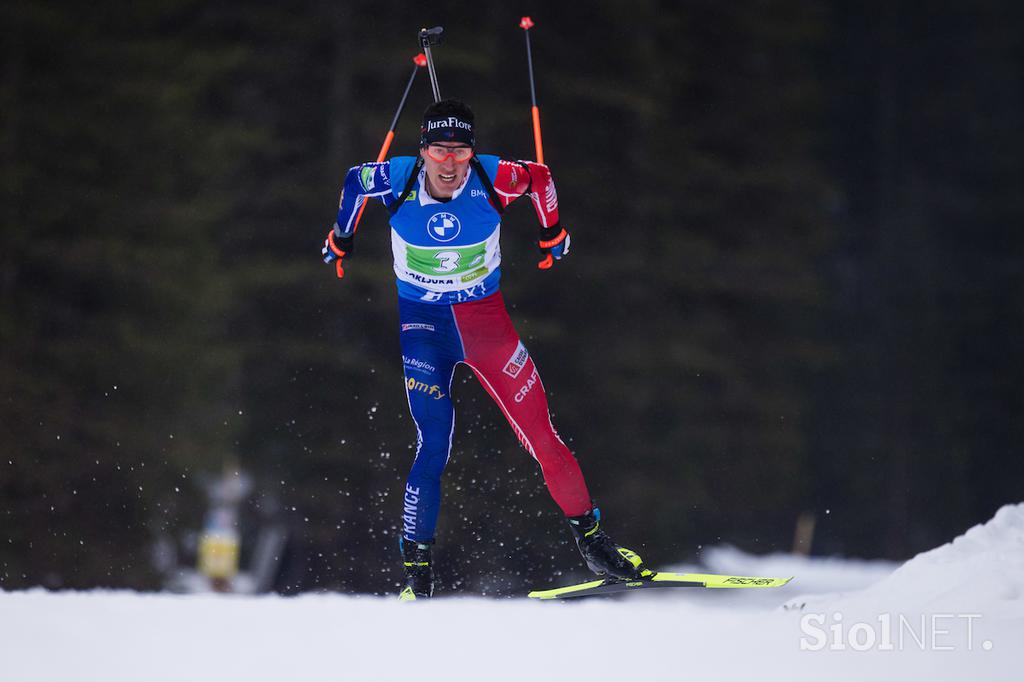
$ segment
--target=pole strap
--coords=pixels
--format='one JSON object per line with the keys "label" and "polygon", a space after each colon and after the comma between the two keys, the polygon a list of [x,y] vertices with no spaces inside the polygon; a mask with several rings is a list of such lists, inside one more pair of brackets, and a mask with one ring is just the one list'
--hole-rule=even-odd
{"label": "pole strap", "polygon": [[479,160],[474,155],[469,162],[480,177],[481,182],[484,186],[497,212],[502,215],[504,211],[501,199],[494,188],[492,183]]}
{"label": "pole strap", "polygon": [[394,216],[408,197],[414,185],[418,178],[419,173],[424,163],[422,157],[418,157],[411,171],[403,189],[397,200],[387,207],[390,215]]}

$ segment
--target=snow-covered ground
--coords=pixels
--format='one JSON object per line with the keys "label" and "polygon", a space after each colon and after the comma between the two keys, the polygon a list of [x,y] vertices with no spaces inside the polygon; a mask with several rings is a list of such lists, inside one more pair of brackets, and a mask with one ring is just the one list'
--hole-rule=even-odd
{"label": "snow-covered ground", "polygon": [[1019,680],[1024,660],[1024,504],[1004,507],[991,521],[903,565],[783,556],[754,557],[726,547],[704,553],[705,570],[750,575],[796,575],[792,584],[778,590],[671,590],[640,593],[617,599],[553,602],[452,598],[404,606],[392,598],[322,595],[295,598],[157,595],[122,592],[53,593],[37,590],[0,594],[0,679],[4,682],[83,682],[387,680],[655,680],[900,680]]}

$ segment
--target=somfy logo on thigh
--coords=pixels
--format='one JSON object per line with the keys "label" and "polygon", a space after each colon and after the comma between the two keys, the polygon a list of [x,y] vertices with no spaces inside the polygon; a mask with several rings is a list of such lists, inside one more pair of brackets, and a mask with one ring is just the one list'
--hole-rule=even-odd
{"label": "somfy logo on thigh", "polygon": [[442,400],[446,395],[441,390],[439,385],[428,385],[424,382],[418,380],[414,378],[408,378],[405,383],[409,391],[417,391],[422,392],[432,397],[436,400]]}
{"label": "somfy logo on thigh", "polygon": [[461,231],[461,224],[458,218],[453,214],[445,212],[439,212],[430,217],[427,223],[427,230],[429,235],[434,239],[441,242],[447,242],[451,241],[457,237]]}

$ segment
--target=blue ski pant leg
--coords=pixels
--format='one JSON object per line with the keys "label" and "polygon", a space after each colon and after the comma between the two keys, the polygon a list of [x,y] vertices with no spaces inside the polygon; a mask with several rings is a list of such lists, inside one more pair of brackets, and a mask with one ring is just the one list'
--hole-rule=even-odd
{"label": "blue ski pant leg", "polygon": [[417,430],[417,449],[403,495],[402,537],[410,541],[428,541],[433,539],[439,510],[441,494],[441,477],[449,457],[454,426],[454,407],[451,397],[451,385],[455,367],[462,359],[462,348],[450,306],[422,304],[400,299],[401,332],[405,385],[410,411]]}

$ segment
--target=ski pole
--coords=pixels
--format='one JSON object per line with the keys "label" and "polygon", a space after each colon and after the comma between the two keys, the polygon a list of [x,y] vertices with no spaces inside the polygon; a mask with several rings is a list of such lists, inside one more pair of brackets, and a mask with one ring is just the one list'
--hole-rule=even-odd
{"label": "ski pole", "polygon": [[422,28],[419,33],[419,38],[421,47],[425,55],[435,103],[441,100],[438,82],[432,56],[431,46],[440,44],[443,31],[443,27],[437,26],[430,29]]}
{"label": "ski pole", "polygon": [[529,16],[522,17],[519,25],[524,31],[527,55],[532,107],[532,116],[537,163],[544,164],[539,112],[539,109],[536,101],[535,86],[530,37],[530,30],[535,24]]}
{"label": "ski pole", "polygon": [[[419,69],[426,65],[426,58],[424,54],[420,53],[413,58],[414,68],[411,74],[382,146],[375,162],[380,163],[384,161],[386,157],[391,144],[395,136],[395,132],[399,119],[407,100],[410,91]],[[353,234],[357,229],[367,203],[367,198],[364,197],[355,221],[353,229]],[[338,265],[340,270],[340,259]]]}
{"label": "ski pole", "polygon": [[[530,30],[535,24],[529,16],[523,16],[519,25],[524,31],[528,64],[532,108],[531,110],[537,163],[544,164],[539,112],[539,108],[536,101],[535,86],[530,38]],[[553,264],[553,256],[549,253],[538,264],[539,269],[550,269]]]}

